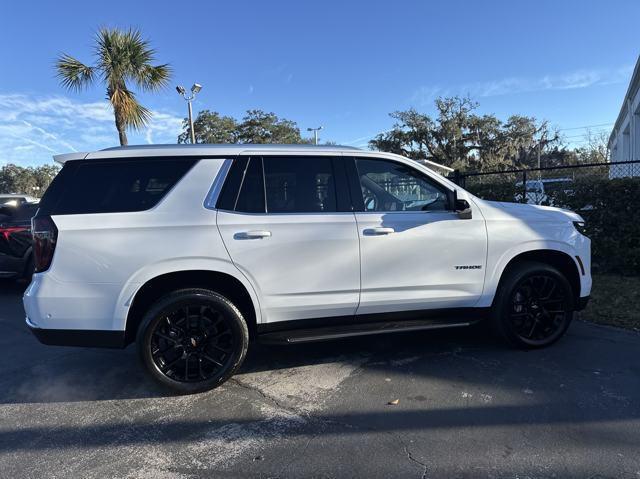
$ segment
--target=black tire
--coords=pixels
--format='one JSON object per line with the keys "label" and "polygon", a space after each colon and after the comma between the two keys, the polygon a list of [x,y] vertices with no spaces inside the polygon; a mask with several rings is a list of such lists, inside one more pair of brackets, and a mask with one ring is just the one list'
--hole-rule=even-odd
{"label": "black tire", "polygon": [[236,372],[243,362],[248,348],[249,336],[247,325],[240,311],[224,296],[206,289],[184,289],[170,293],[155,303],[144,316],[138,329],[136,341],[140,357],[145,366],[155,380],[179,393],[188,394],[210,390],[222,384]]}
{"label": "black tire", "polygon": [[523,349],[530,349],[546,347],[556,342],[564,335],[574,317],[574,296],[570,283],[562,273],[550,265],[534,262],[522,262],[509,269],[502,280],[493,305],[490,319],[493,330],[511,345]]}

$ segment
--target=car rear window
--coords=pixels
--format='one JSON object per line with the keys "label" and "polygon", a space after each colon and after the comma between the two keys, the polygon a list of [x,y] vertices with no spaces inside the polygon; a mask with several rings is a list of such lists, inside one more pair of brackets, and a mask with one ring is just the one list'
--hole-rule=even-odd
{"label": "car rear window", "polygon": [[145,158],[141,159],[123,159],[104,161],[92,160],[67,162],[42,198],[39,215],[64,215],[143,211],[154,207],[185,174],[196,163],[197,159],[186,159],[164,158],[156,159]]}
{"label": "car rear window", "polygon": [[28,221],[34,216],[39,206],[39,203],[24,203],[16,208],[15,212],[12,216],[12,221],[19,221],[23,222]]}

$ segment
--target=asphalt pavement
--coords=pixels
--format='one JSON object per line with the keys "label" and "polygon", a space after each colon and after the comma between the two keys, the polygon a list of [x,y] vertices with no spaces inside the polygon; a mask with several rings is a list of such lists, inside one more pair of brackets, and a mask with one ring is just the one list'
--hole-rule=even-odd
{"label": "asphalt pavement", "polygon": [[123,350],[108,350],[50,347],[39,344],[24,326],[20,287],[8,282],[0,285],[0,478],[62,478],[321,477],[412,478],[443,477],[566,478],[607,477],[640,478],[640,334],[574,321],[566,337],[549,349],[525,352],[507,348],[480,329],[398,334],[294,346],[253,345],[242,372],[215,391],[191,396],[175,396],[155,384],[144,373],[133,347]]}

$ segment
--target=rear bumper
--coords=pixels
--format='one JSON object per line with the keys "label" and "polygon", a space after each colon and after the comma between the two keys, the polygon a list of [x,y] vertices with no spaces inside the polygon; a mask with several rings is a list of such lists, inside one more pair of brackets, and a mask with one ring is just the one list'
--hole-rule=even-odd
{"label": "rear bumper", "polygon": [[578,300],[576,308],[577,311],[581,311],[585,309],[590,299],[590,296],[586,296],[578,298]]}
{"label": "rear bumper", "polygon": [[118,304],[118,298],[122,288],[120,284],[110,283],[88,283],[76,282],[70,283],[60,282],[48,272],[34,274],[31,282],[23,296],[23,303],[26,315],[35,326],[45,330],[120,331],[125,330],[125,322],[114,314]]}
{"label": "rear bumper", "polygon": [[26,322],[27,326],[30,330],[40,342],[46,345],[88,347],[111,348],[124,348],[125,344],[125,335],[124,331],[95,330],[51,329],[46,329],[40,328],[27,317]]}

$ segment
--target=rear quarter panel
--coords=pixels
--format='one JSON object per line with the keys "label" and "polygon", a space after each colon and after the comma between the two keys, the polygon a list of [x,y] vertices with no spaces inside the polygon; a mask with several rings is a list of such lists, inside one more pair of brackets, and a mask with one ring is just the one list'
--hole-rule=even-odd
{"label": "rear quarter panel", "polygon": [[[52,216],[58,228],[58,241],[51,267],[46,273],[35,275],[34,282],[39,289],[35,299],[41,303],[32,305],[38,318],[47,323],[38,326],[60,329],[87,329],[124,330],[129,305],[137,291],[148,280],[165,273],[193,269],[208,269],[229,273],[238,278],[239,273],[233,265],[223,244],[216,225],[216,211],[205,208],[203,204],[224,159],[205,159],[199,161],[158,205],[147,211],[139,212]],[[246,279],[239,277],[240,282],[246,283]]]}

